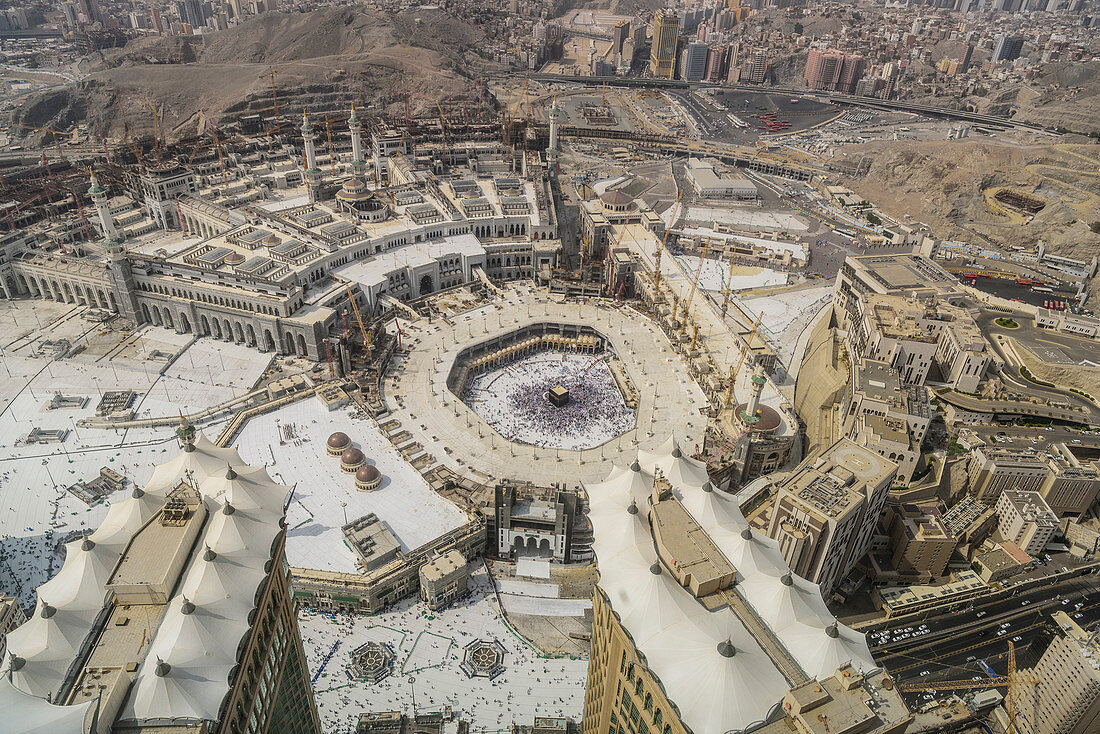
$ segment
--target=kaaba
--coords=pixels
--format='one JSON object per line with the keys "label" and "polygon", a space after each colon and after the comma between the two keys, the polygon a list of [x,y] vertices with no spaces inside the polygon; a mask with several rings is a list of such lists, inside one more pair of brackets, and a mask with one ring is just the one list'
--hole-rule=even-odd
{"label": "kaaba", "polygon": [[550,402],[557,407],[563,407],[568,404],[570,397],[567,389],[560,385],[557,385],[549,389],[548,396]]}

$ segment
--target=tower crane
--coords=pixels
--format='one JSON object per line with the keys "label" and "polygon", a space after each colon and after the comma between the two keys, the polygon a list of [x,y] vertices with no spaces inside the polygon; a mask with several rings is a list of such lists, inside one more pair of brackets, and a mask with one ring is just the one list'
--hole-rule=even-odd
{"label": "tower crane", "polygon": [[690,308],[697,290],[701,275],[709,249],[711,239],[707,238],[704,243],[700,256],[700,261],[687,298],[683,304],[683,317],[680,322],[685,324],[689,316]]}
{"label": "tower crane", "polygon": [[736,367],[731,368],[730,377],[724,402],[724,407],[729,409],[733,396],[733,392],[737,374],[738,374],[747,356],[751,350],[751,346],[757,332],[762,316],[763,310],[757,316],[756,320],[746,340],[745,346],[737,363]]}
{"label": "tower crane", "polygon": [[[654,266],[655,274],[654,283],[655,291],[654,295],[655,299],[659,296],[659,292],[661,279],[661,272],[660,267],[662,254],[672,228],[672,223],[675,222],[675,215],[670,217],[668,226],[661,242],[654,255]],[[674,210],[679,206],[682,198],[683,192],[681,191],[678,196],[676,201],[672,208]],[[675,317],[675,311],[672,316]]]}
{"label": "tower crane", "polygon": [[721,314],[724,320],[726,313],[727,313],[731,290],[731,282],[735,259],[733,254],[731,251],[729,266],[723,291],[723,300],[721,308]]}
{"label": "tower crane", "polygon": [[[1009,640],[1007,654],[1008,676],[968,680],[943,681],[930,683],[917,682],[897,684],[898,690],[908,692],[931,690],[950,690],[983,689],[994,687],[1006,687],[1005,704],[1008,720],[1007,734],[1028,734],[1030,730],[1021,729],[1017,724],[1020,700],[1020,690],[1023,685],[1032,686],[1039,685],[1041,681],[1033,676],[1021,673],[1017,669],[1014,644]],[[1034,722],[1034,716],[1030,719]]]}
{"label": "tower crane", "polygon": [[360,311],[351,288],[351,284],[345,281],[345,288],[357,322],[364,340],[364,345],[365,353],[369,359],[372,347],[372,342],[363,322]]}
{"label": "tower crane", "polygon": [[275,76],[276,74],[301,62],[301,59],[275,67],[269,66],[267,71],[259,75],[258,79],[267,76],[269,77],[272,91],[272,109],[274,114],[275,122],[274,128],[277,130],[281,123],[281,118],[277,95],[277,90],[275,82]]}

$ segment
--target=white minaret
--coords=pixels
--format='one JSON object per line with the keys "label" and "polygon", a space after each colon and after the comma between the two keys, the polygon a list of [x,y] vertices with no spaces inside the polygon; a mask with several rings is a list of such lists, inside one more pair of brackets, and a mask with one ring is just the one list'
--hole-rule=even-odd
{"label": "white minaret", "polygon": [[749,417],[755,417],[758,409],[760,397],[763,387],[767,379],[763,376],[761,367],[757,366],[754,370],[751,380],[752,384],[750,397],[745,407],[744,414]]}
{"label": "white minaret", "polygon": [[558,128],[561,120],[564,116],[558,106],[556,97],[549,111],[550,129],[550,134],[549,147],[547,151],[547,159],[552,171],[556,171],[556,165],[559,153],[558,142]]}
{"label": "white minaret", "polygon": [[105,189],[99,185],[93,170],[90,176],[90,187],[88,192],[98,213],[104,238],[110,243],[119,242],[120,238],[110,211]]}
{"label": "white minaret", "polygon": [[362,153],[361,136],[361,125],[356,115],[356,111],[353,104],[351,111],[351,115],[349,119],[349,126],[351,134],[353,164],[361,164],[365,163]]}
{"label": "white minaret", "polygon": [[361,130],[361,123],[356,114],[355,106],[353,105],[351,111],[351,115],[349,119],[349,127],[351,132],[352,150],[352,170],[354,174],[361,177],[366,173],[367,165],[362,149]]}
{"label": "white minaret", "polygon": [[319,170],[317,167],[313,137],[312,133],[313,129],[309,122],[305,112],[303,110],[303,123],[301,127],[306,161],[306,174]]}

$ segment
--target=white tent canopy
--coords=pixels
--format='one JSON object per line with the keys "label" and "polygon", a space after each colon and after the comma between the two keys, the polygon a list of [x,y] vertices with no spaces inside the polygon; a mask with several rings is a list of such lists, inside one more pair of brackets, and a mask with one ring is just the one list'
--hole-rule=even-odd
{"label": "white tent canopy", "polygon": [[756,613],[808,676],[831,676],[844,662],[868,672],[876,667],[863,635],[837,623],[822,599],[818,586],[791,573],[776,542],[752,530],[733,498],[708,487],[705,464],[684,455],[672,437],[656,451],[640,452],[633,468],[614,467],[604,482],[589,486],[589,518],[596,534],[593,544],[600,568],[600,586],[686,724],[699,734],[719,734],[767,719],[789,689],[786,679],[729,607],[711,612],[683,589],[659,562],[646,520],[655,475],[658,471],[671,483],[673,493],[737,570],[737,584],[731,592],[739,595]]}
{"label": "white tent canopy", "polygon": [[92,701],[72,706],[60,706],[52,704],[36,696],[28,694],[14,687],[4,674],[0,679],[0,734],[83,734],[90,728],[94,702]]}

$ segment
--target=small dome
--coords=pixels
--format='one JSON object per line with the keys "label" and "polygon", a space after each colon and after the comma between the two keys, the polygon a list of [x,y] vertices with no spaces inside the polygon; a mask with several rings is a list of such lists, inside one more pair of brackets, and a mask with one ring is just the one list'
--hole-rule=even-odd
{"label": "small dome", "polygon": [[348,448],[351,442],[350,438],[344,432],[338,432],[331,434],[327,441],[327,446],[330,448],[338,448],[342,451]]}
{"label": "small dome", "polygon": [[245,259],[244,256],[239,253],[234,252],[227,255],[224,260],[225,263],[231,265],[238,265],[244,262]]}
{"label": "small dome", "polygon": [[378,487],[381,483],[382,477],[379,471],[375,466],[368,464],[364,464],[356,471],[354,480],[357,489],[364,491],[369,491]]}
{"label": "small dome", "polygon": [[280,244],[281,240],[275,233],[269,233],[262,239],[261,243],[263,246],[270,247],[276,246]]}
{"label": "small dome", "polygon": [[357,448],[352,447],[343,452],[341,456],[341,470],[348,473],[353,473],[365,463],[365,457],[362,451]]}

